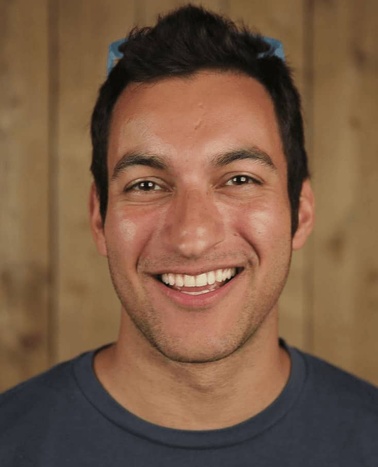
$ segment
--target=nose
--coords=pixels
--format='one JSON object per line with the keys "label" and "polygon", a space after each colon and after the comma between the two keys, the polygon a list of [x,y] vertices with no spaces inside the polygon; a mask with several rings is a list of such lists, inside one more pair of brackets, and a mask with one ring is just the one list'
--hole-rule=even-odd
{"label": "nose", "polygon": [[165,234],[170,247],[175,249],[178,254],[184,257],[192,259],[198,258],[205,254],[215,246],[223,241],[225,231],[224,226],[224,222],[215,204],[211,193],[202,192],[201,190],[193,189],[177,195],[167,215]]}

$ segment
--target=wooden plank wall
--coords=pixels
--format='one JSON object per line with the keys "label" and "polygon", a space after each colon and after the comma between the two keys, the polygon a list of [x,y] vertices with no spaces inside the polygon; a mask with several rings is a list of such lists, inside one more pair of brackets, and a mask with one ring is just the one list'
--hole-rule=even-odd
{"label": "wooden plank wall", "polygon": [[317,354],[378,383],[378,149],[378,134],[376,127],[378,116],[378,101],[376,97],[378,86],[378,48],[376,37],[378,22],[378,3],[373,0],[355,1],[326,1],[314,2],[313,16],[314,20],[313,52],[314,56],[313,99],[313,163],[318,211],[318,222],[314,237],[313,330],[312,350]]}
{"label": "wooden plank wall", "polygon": [[[157,14],[186,2],[174,0],[49,0],[35,0],[30,10],[28,0],[0,0],[0,297],[0,390],[7,388],[57,362],[116,338],[119,309],[108,275],[106,261],[96,253],[88,227],[87,202],[90,179],[89,119],[99,85],[105,76],[107,45],[125,34],[134,24],[152,24]],[[378,117],[378,108],[375,96],[378,82],[378,48],[374,37],[378,22],[378,3],[373,0],[264,0],[209,0],[194,2],[243,20],[270,36],[281,38],[303,97],[308,144],[318,208],[316,229],[306,248],[294,256],[291,274],[281,304],[281,334],[292,344],[316,354],[378,384],[378,243],[376,231],[378,226],[378,137],[374,127]]]}
{"label": "wooden plank wall", "polygon": [[49,236],[50,222],[49,175],[50,171],[49,148],[49,75],[48,52],[48,12],[46,0],[36,0],[31,10],[24,1],[0,1],[0,219],[0,388],[4,388],[44,369],[50,363],[49,352],[51,343],[49,330],[50,280],[50,251]]}

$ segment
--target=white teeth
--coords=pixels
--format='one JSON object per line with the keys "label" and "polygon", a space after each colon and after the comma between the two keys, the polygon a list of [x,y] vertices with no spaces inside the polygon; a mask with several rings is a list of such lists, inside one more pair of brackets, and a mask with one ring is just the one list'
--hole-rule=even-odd
{"label": "white teeth", "polygon": [[194,276],[184,275],[184,286],[187,287],[195,287],[196,283],[196,277]]}
{"label": "white teeth", "polygon": [[215,273],[214,271],[210,271],[207,275],[207,281],[209,285],[211,285],[215,283]]}
{"label": "white teeth", "polygon": [[196,296],[198,295],[202,295],[210,292],[210,290],[206,289],[207,290],[197,291],[188,291],[182,292],[188,295]]}
{"label": "white teeth", "polygon": [[167,285],[181,287],[202,287],[208,285],[212,285],[216,282],[224,282],[229,279],[236,275],[236,268],[228,268],[226,269],[219,269],[196,275],[166,273],[162,274],[161,278],[163,283]]}
{"label": "white teeth", "polygon": [[173,286],[175,283],[175,275],[171,273],[169,273],[168,276],[168,281],[169,285]]}
{"label": "white teeth", "polygon": [[216,277],[215,278],[217,282],[222,282],[223,280],[223,275],[222,270],[218,269],[217,271],[216,269],[215,275]]}
{"label": "white teeth", "polygon": [[180,287],[182,287],[184,286],[184,276],[179,274],[177,274],[174,276],[175,280],[175,284],[172,284]]}
{"label": "white teeth", "polygon": [[207,279],[207,275],[206,272],[195,277],[195,284],[197,287],[206,286],[208,283]]}

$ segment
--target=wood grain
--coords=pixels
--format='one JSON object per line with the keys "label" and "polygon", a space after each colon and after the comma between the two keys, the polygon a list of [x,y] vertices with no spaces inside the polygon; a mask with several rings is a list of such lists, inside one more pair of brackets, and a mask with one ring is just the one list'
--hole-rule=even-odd
{"label": "wood grain", "polygon": [[376,39],[378,24],[378,2],[368,0],[334,1],[315,2],[314,19],[315,28],[314,47],[314,155],[315,185],[318,207],[318,220],[314,238],[316,252],[314,276],[314,352],[351,371],[378,384],[377,360],[378,350],[378,340],[376,336],[378,328],[378,166],[378,138],[376,128],[378,109],[376,94],[378,86],[378,49]]}
{"label": "wood grain", "polygon": [[68,1],[62,0],[57,2],[59,62],[59,92],[57,109],[58,126],[56,146],[58,153],[58,240],[56,346],[56,355],[58,360],[66,359],[86,349],[103,344],[116,338],[120,306],[111,285],[106,260],[97,254],[89,229],[87,202],[91,180],[89,169],[91,157],[91,151],[89,133],[89,122],[99,86],[105,78],[108,45],[113,41],[123,37],[134,24],[134,3],[121,0],[109,3],[101,0],[90,0]]}
{"label": "wood grain", "polygon": [[48,100],[48,80],[47,1],[35,0],[32,10],[26,0],[8,1],[0,0],[0,38],[2,46],[0,53],[0,80],[1,84],[0,103],[0,294],[0,391],[46,368],[49,362],[48,354],[49,340],[48,326],[49,246],[49,203]]}

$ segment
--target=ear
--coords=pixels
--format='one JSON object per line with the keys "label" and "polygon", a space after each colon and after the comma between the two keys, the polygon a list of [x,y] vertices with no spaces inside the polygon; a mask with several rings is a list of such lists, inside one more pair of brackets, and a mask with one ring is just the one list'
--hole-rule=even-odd
{"label": "ear", "polygon": [[307,239],[312,232],[315,218],[315,203],[314,196],[311,185],[309,179],[306,179],[303,183],[300,196],[300,201],[298,213],[298,226],[292,240],[292,246],[293,250],[297,250],[303,247]]}
{"label": "ear", "polygon": [[93,237],[99,253],[103,256],[107,256],[107,250],[104,231],[104,226],[102,218],[100,212],[100,204],[98,195],[97,190],[93,182],[90,190],[89,203],[90,223]]}

